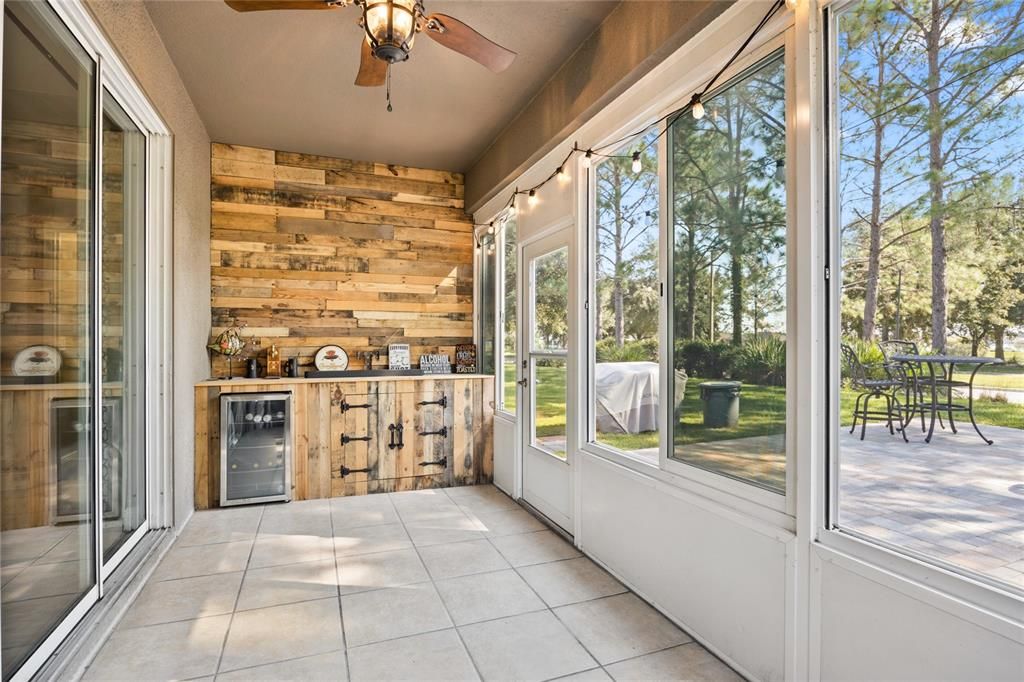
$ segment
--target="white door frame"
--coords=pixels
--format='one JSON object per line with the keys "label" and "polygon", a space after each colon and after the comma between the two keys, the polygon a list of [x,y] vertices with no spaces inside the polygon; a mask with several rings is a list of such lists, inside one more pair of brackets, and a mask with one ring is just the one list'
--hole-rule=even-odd
{"label": "white door frame", "polygon": [[[574,346],[577,335],[577,317],[574,313],[574,306],[577,299],[576,262],[577,257],[575,220],[570,216],[556,222],[518,244],[519,292],[519,315],[517,357],[517,375],[521,381],[526,376],[532,384],[532,368],[531,357],[565,357],[567,370],[566,441],[566,457],[564,461],[532,445],[534,425],[533,392],[520,385],[518,408],[518,434],[520,446],[517,452],[517,475],[521,499],[572,536],[575,529],[575,485],[574,476],[577,447],[576,428],[577,408],[571,399],[578,368]],[[530,281],[532,265],[527,259],[527,251],[545,247],[535,258],[563,247],[568,251],[567,279],[569,304],[566,311],[568,322],[567,348],[565,353],[531,353],[534,309]],[[565,498],[561,500],[549,501],[532,494],[528,479],[528,463],[544,468],[553,476],[561,479]]]}

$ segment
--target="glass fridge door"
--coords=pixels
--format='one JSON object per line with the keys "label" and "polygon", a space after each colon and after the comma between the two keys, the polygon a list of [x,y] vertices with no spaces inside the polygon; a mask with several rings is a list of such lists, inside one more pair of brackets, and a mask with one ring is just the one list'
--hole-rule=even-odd
{"label": "glass fridge door", "polygon": [[290,500],[290,396],[279,394],[261,394],[257,395],[228,395],[222,397],[222,454],[221,506],[260,501]]}

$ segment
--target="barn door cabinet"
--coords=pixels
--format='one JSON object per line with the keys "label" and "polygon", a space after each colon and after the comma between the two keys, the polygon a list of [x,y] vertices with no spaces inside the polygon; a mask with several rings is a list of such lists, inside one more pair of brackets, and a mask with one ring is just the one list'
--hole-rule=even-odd
{"label": "barn door cabinet", "polygon": [[[293,432],[293,500],[360,495],[491,482],[493,469],[492,425],[493,415],[493,377],[444,375],[404,378],[341,380],[295,379],[273,383],[273,390],[292,392],[295,418]],[[205,381],[196,388],[196,508],[218,507],[219,453],[216,430],[209,427],[218,417],[220,392],[258,392],[269,385],[258,380]]]}

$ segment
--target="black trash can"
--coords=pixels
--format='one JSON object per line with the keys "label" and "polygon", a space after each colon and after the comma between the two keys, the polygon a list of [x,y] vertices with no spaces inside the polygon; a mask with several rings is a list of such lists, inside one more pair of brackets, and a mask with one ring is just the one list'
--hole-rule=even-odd
{"label": "black trash can", "polygon": [[709,381],[699,384],[701,398],[704,402],[703,415],[703,423],[705,427],[714,428],[733,427],[737,425],[739,417],[739,398],[742,384],[738,381]]}

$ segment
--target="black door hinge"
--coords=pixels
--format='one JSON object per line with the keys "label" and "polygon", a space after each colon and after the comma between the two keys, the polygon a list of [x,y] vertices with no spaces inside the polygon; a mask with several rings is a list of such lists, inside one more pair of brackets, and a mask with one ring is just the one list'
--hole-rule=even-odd
{"label": "black door hinge", "polygon": [[438,430],[434,431],[429,431],[419,432],[419,435],[422,436],[439,435],[443,437],[448,437],[448,430],[446,426],[444,426]]}
{"label": "black door hinge", "polygon": [[419,402],[419,406],[436,405],[446,409],[448,403],[446,395],[442,395],[440,399],[433,401],[423,401]]}
{"label": "black door hinge", "polygon": [[368,409],[372,406],[369,404],[350,404],[343,400],[340,406],[341,412],[346,412],[352,409]]}
{"label": "black door hinge", "polygon": [[442,457],[441,459],[430,461],[421,461],[418,466],[432,466],[436,465],[444,467],[448,466],[447,465],[447,457]]}
{"label": "black door hinge", "polygon": [[353,441],[363,441],[368,442],[371,440],[371,436],[353,437],[346,434],[341,435],[341,444],[345,445]]}
{"label": "black door hinge", "polygon": [[352,469],[344,465],[342,465],[340,469],[341,476],[344,477],[350,474],[355,473],[369,473],[373,470],[369,466],[368,468]]}

